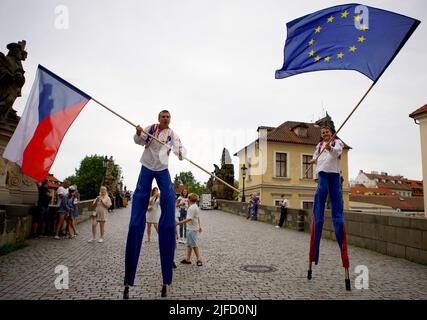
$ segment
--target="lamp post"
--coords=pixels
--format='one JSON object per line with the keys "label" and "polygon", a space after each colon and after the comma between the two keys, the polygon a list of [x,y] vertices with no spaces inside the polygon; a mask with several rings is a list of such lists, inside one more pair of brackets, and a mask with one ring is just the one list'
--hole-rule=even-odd
{"label": "lamp post", "polygon": [[246,201],[245,198],[245,181],[247,168],[246,167],[244,163],[241,168],[242,173],[243,185],[242,200],[240,201],[244,202]]}
{"label": "lamp post", "polygon": [[108,163],[108,158],[106,155],[103,160],[103,166],[104,170],[103,179],[101,185],[104,185],[105,181],[105,179]]}

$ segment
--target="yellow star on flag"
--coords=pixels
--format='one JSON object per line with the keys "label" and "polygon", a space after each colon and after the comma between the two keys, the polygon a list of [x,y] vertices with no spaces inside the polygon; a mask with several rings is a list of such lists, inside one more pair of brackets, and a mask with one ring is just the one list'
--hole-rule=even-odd
{"label": "yellow star on flag", "polygon": [[346,12],[342,12],[341,15],[342,18],[347,18],[347,17],[349,13],[348,11],[344,11]]}
{"label": "yellow star on flag", "polygon": [[362,36],[358,38],[358,42],[359,42],[363,43],[366,39],[364,36]]}
{"label": "yellow star on flag", "polygon": [[309,44],[310,46],[314,44],[315,40],[313,39],[312,38],[309,42]]}
{"label": "yellow star on flag", "polygon": [[315,29],[315,33],[320,33],[321,29],[321,27],[319,26]]}
{"label": "yellow star on flag", "polygon": [[354,45],[350,47],[349,50],[351,52],[355,52],[357,49]]}
{"label": "yellow star on flag", "polygon": [[362,25],[359,29],[359,30],[364,31],[368,29],[368,27],[364,25]]}
{"label": "yellow star on flag", "polygon": [[329,57],[324,58],[325,63],[326,62],[329,62],[331,59],[331,57],[327,56]]}
{"label": "yellow star on flag", "polygon": [[334,16],[330,16],[327,20],[328,24],[329,23],[333,22],[334,18]]}
{"label": "yellow star on flag", "polygon": [[354,15],[354,21],[358,21],[361,20],[361,16],[360,15],[356,15],[355,17]]}
{"label": "yellow star on flag", "polygon": [[344,55],[341,51],[338,55],[337,53],[337,58],[340,59],[342,59]]}
{"label": "yellow star on flag", "polygon": [[312,49],[309,53],[309,55],[310,57],[314,55],[315,51],[313,50]]}
{"label": "yellow star on flag", "polygon": [[320,56],[316,56],[314,59],[316,62],[320,60],[322,58]]}

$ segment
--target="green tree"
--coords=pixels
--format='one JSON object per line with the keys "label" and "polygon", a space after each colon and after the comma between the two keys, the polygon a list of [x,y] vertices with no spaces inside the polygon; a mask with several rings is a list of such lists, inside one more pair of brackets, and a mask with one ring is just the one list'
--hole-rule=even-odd
{"label": "green tree", "polygon": [[205,183],[198,182],[191,171],[186,171],[188,172],[180,172],[179,175],[175,175],[173,185],[174,183],[174,187],[178,187],[181,183],[185,185],[187,185],[189,194],[190,193],[195,193],[200,194],[209,192],[208,191]]}
{"label": "green tree", "polygon": [[[96,155],[87,156],[82,160],[78,169],[75,169],[75,174],[65,179],[69,180],[72,184],[76,184],[82,200],[92,199],[96,197],[99,193],[99,189],[103,181],[104,175],[106,170],[103,165],[104,157],[106,156]],[[121,174],[121,169],[119,165],[115,164],[114,168],[112,172],[113,177],[118,180]]]}
{"label": "green tree", "polygon": [[[235,191],[233,191],[232,198],[234,201],[238,201],[239,197],[239,194]],[[240,181],[236,180],[234,182],[234,187],[237,189],[239,189],[239,182]]]}

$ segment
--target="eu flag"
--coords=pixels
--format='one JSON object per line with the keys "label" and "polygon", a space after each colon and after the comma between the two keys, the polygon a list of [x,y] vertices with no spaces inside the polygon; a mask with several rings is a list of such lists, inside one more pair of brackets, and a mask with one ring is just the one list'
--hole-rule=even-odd
{"label": "eu flag", "polygon": [[389,11],[357,4],[347,4],[332,7],[310,14],[287,23],[287,38],[284,51],[284,63],[282,69],[276,71],[275,79],[284,78],[301,73],[322,70],[356,70],[376,82],[401,49],[417,27],[421,21]]}

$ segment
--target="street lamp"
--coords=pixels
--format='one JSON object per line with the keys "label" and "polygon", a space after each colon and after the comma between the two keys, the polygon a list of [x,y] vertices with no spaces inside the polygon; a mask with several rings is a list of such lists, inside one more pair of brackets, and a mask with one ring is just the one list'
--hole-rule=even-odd
{"label": "street lamp", "polygon": [[243,185],[242,200],[240,201],[244,202],[246,201],[245,198],[245,181],[247,168],[246,167],[244,163],[241,168],[242,173]]}
{"label": "street lamp", "polygon": [[103,179],[101,185],[104,185],[105,181],[105,178],[107,170],[108,162],[108,158],[106,155],[103,160],[103,166],[104,170]]}

